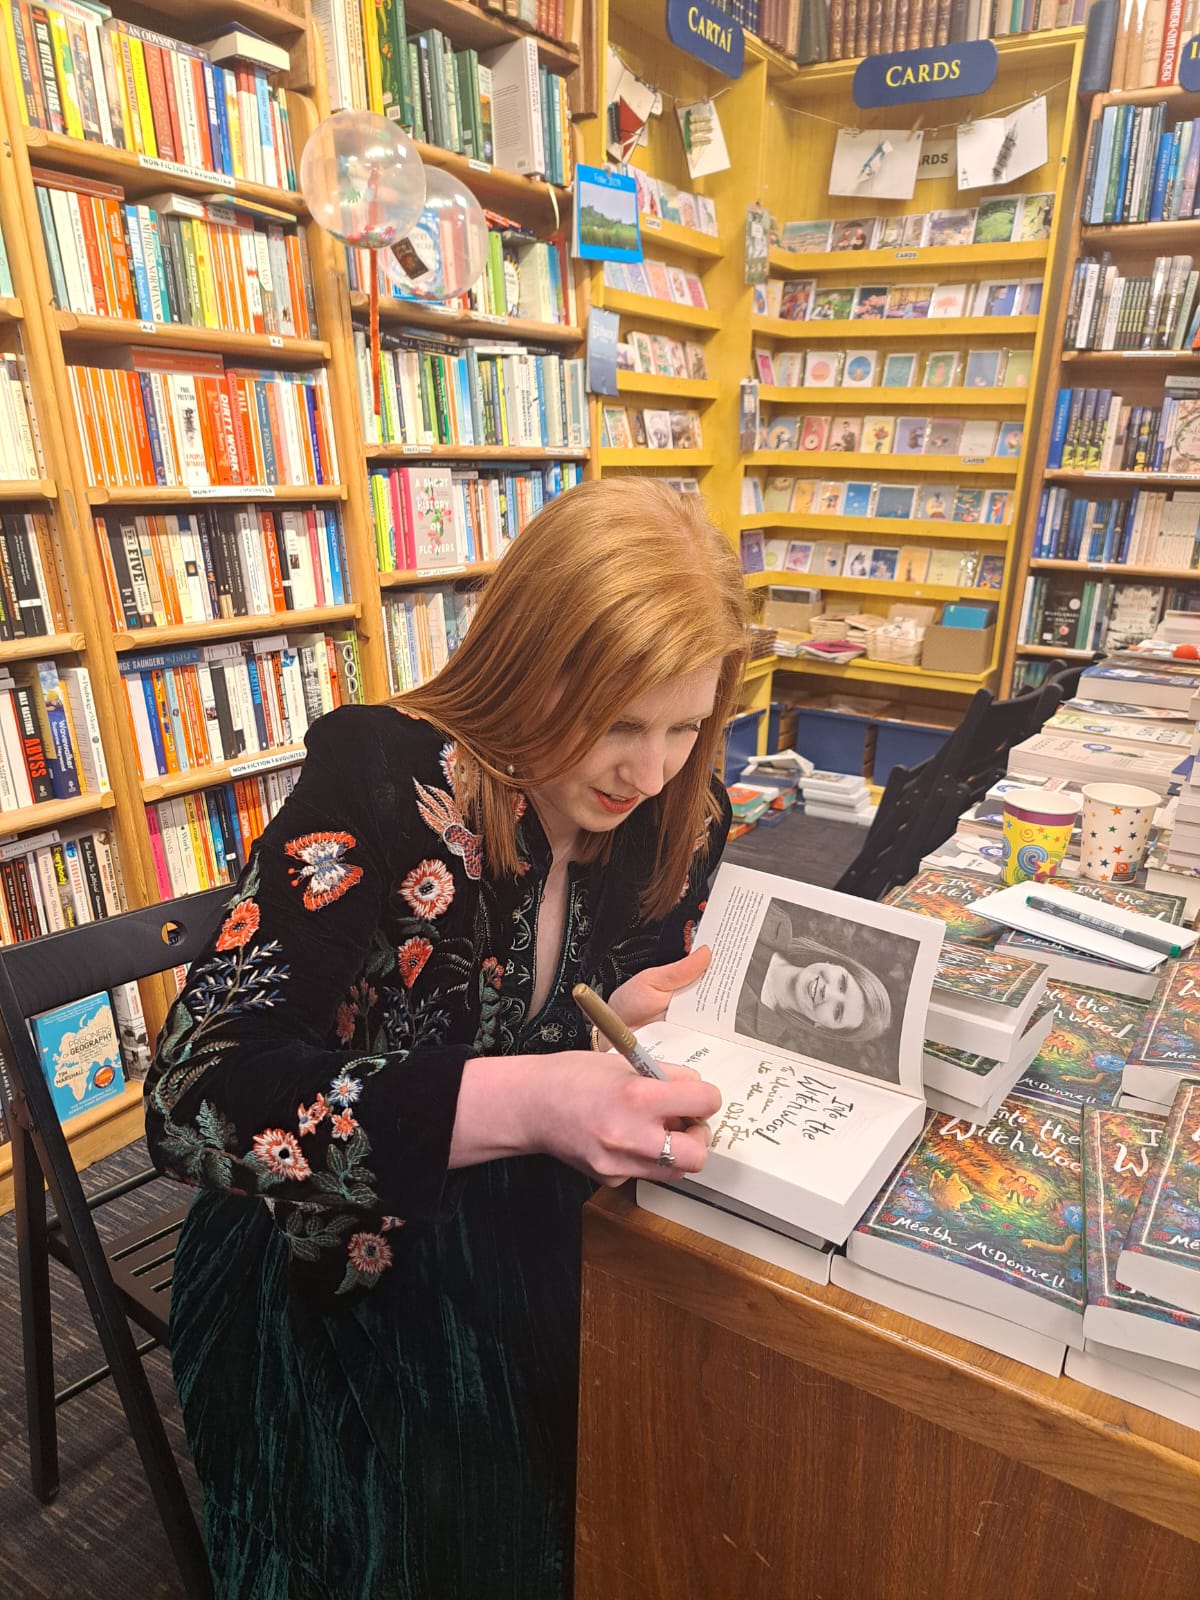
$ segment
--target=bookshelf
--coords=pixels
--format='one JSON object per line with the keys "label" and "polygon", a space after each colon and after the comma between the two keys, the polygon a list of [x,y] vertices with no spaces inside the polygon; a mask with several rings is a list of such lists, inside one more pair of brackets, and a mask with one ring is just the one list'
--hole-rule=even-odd
{"label": "bookshelf", "polygon": [[[830,515],[807,489],[797,494],[800,510],[754,509],[738,490],[736,527],[775,539],[800,531],[814,539],[923,547],[932,552],[953,543],[1004,575],[998,588],[983,589],[970,580],[971,562],[964,563],[961,585],[773,572],[754,575],[752,587],[781,583],[820,590],[827,606],[883,614],[894,601],[989,600],[997,605],[996,643],[986,672],[953,674],[860,658],[844,667],[789,659],[775,667],[800,691],[827,692],[829,677],[883,699],[902,688],[909,702],[961,706],[963,697],[997,681],[1005,623],[1012,603],[1016,548],[1029,491],[1040,387],[1046,367],[1078,148],[1074,107],[1083,36],[1080,27],[996,40],[1000,65],[995,85],[970,108],[981,115],[1046,94],[1049,155],[1045,165],[1010,182],[959,193],[952,176],[920,180],[911,202],[828,197],[826,186],[838,126],[904,128],[922,119],[954,125],[965,112],[961,102],[864,112],[853,110],[851,87],[855,61],[832,61],[797,71],[770,54],[749,51],[747,71],[760,77],[762,106],[752,149],[748,199],[761,198],[777,221],[887,217],[968,207],[992,196],[1054,194],[1048,237],[959,245],[933,244],[809,252],[773,247],[769,259],[770,279],[809,283],[809,295],[873,285],[911,292],[919,303],[926,285],[965,285],[961,314],[795,320],[771,313],[779,288],[766,290],[744,328],[750,355],[742,374],[760,377],[759,406],[767,439],[776,420],[785,423],[783,448],[761,448],[741,458],[739,478],[756,480],[760,490],[774,475],[916,488],[910,516]],[[785,426],[798,416],[797,443],[805,417],[827,417],[835,434],[842,418],[893,419],[897,436],[906,421],[929,422],[925,450],[929,450],[935,424],[990,422],[1024,427],[1020,455],[874,452],[794,447]],[[762,379],[786,355],[843,351],[874,356],[875,367],[866,387],[835,381],[829,386]],[[959,375],[946,387],[920,381],[931,352],[969,353],[1020,352],[1023,382],[968,386]],[[961,490],[1007,491],[1007,520],[994,523],[970,493],[961,502],[965,521],[921,516],[924,488],[942,485],[948,508]],[[979,284],[1042,282],[1027,312],[1014,297],[1009,315],[971,314],[989,301]],[[914,356],[909,382],[879,383],[891,353]],[[824,308],[841,304],[826,293]]]}
{"label": "bookshelf", "polygon": [[[1005,640],[1003,682],[1015,688],[1038,680],[1048,658],[1092,659],[1125,623],[1148,617],[1150,630],[1164,604],[1196,604],[1200,565],[1185,535],[1198,525],[1184,513],[1178,528],[1185,537],[1154,551],[1168,527],[1173,497],[1200,489],[1200,472],[1139,467],[1130,471],[1123,454],[1122,421],[1112,394],[1132,407],[1160,408],[1171,377],[1189,378],[1194,361],[1188,337],[1198,280],[1180,272],[1178,305],[1168,318],[1170,280],[1164,271],[1157,332],[1148,332],[1157,263],[1175,257],[1190,265],[1197,224],[1188,215],[1147,221],[1153,209],[1169,212],[1182,204],[1183,164],[1168,194],[1165,168],[1157,197],[1159,144],[1200,116],[1200,97],[1173,87],[1118,90],[1092,98],[1081,143],[1082,174],[1069,219],[1062,271],[1064,291],[1056,310],[1043,389],[1045,403],[1031,464],[1031,482],[1016,563],[1015,597]],[[1113,416],[1092,416],[1089,434],[1083,417],[1067,417],[1068,435],[1056,439],[1056,399],[1063,390],[1078,393],[1080,413],[1087,396],[1108,397]],[[1131,162],[1125,175],[1107,158],[1106,142],[1119,143],[1126,129],[1146,135],[1147,154],[1141,163]],[[1145,339],[1182,348],[1126,348]]]}

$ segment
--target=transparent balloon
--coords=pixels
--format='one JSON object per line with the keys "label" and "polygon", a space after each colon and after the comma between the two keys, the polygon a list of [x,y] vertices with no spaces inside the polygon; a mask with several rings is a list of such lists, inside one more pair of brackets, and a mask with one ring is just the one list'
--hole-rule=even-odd
{"label": "transparent balloon", "polygon": [[314,221],[348,246],[377,250],[392,246],[405,235],[421,213],[426,193],[426,170],[414,142],[392,121],[368,112],[342,111],[321,122],[305,145],[300,166],[300,187]]}
{"label": "transparent balloon", "polygon": [[488,260],[488,228],[485,214],[473,192],[450,173],[431,167],[426,169],[427,180],[425,206],[407,233],[407,239],[382,258],[389,281],[403,293],[430,300],[444,300],[463,293],[478,280]]}

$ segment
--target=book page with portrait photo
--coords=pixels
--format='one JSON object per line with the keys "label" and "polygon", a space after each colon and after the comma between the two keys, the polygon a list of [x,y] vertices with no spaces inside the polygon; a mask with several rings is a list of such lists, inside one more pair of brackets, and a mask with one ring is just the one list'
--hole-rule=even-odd
{"label": "book page with portrait photo", "polygon": [[718,871],[694,943],[711,947],[713,960],[701,981],[671,998],[667,1021],[721,1038],[769,1046],[805,1061],[922,1096],[922,1058],[925,1024],[944,928],[933,919],[754,870],[726,865]]}

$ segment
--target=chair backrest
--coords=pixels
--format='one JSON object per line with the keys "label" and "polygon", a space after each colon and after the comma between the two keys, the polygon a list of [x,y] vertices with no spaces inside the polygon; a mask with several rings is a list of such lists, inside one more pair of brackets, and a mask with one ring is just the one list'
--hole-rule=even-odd
{"label": "chair backrest", "polygon": [[836,885],[838,891],[877,900],[890,889],[909,880],[917,872],[921,858],[952,835],[966,801],[966,787],[943,771],[939,753],[913,769],[897,766],[892,771],[860,851]]}
{"label": "chair backrest", "polygon": [[1063,697],[1062,685],[1054,679],[1006,700],[995,700],[987,690],[977,691],[960,725],[946,742],[937,758],[942,775],[965,786],[967,797],[965,807],[977,803],[1006,771],[1010,752],[1014,746],[1035,735],[1060,704]]}

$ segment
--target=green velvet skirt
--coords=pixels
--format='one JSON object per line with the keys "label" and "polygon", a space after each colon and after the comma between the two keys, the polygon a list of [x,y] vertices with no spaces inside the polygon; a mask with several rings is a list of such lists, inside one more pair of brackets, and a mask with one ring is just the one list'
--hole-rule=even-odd
{"label": "green velvet skirt", "polygon": [[467,1174],[457,1214],[443,1225],[393,1231],[396,1260],[376,1289],[339,1303],[317,1302],[292,1283],[287,1252],[261,1202],[214,1194],[197,1196],[180,1237],[173,1287],[172,1358],[189,1442],[203,1493],[203,1524],[218,1600],[564,1600],[570,1594],[578,1360],[579,1212],[590,1186],[581,1176],[545,1158],[525,1158],[478,1167]]}

